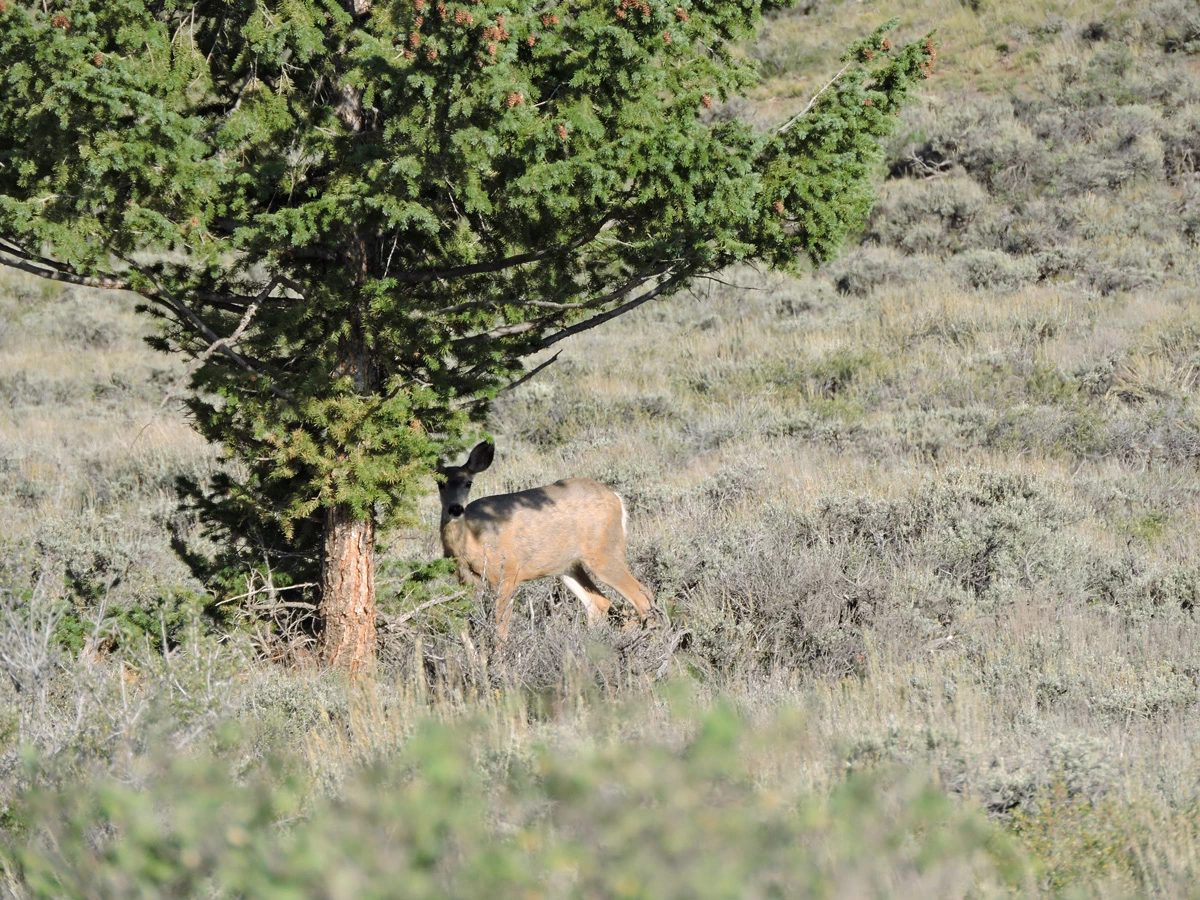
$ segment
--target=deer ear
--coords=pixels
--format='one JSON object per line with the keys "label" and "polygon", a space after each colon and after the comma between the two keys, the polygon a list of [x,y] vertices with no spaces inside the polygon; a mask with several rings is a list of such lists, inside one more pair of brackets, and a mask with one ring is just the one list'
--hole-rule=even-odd
{"label": "deer ear", "polygon": [[480,443],[471,451],[465,467],[470,471],[476,474],[485,470],[493,463],[495,449],[494,445],[490,442],[485,441]]}

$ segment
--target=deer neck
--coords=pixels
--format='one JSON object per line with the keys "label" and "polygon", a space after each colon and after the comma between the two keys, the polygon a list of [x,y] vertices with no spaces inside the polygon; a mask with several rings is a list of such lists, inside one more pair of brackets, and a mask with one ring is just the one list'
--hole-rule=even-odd
{"label": "deer neck", "polygon": [[444,558],[457,558],[463,556],[467,548],[468,534],[465,517],[454,519],[443,517],[440,529]]}

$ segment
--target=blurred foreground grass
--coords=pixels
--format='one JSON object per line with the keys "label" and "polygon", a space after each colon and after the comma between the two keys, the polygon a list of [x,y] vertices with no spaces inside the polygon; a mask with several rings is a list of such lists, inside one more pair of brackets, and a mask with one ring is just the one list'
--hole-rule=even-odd
{"label": "blurred foreground grass", "polygon": [[[995,896],[1028,883],[1031,870],[1013,840],[971,805],[949,799],[931,780],[897,770],[854,774],[830,792],[814,793],[792,774],[803,721],[782,715],[769,727],[751,727],[728,705],[650,713],[659,736],[625,736],[647,713],[628,708],[594,708],[586,739],[565,741],[560,729],[520,728],[517,741],[501,721],[520,712],[505,703],[479,705],[468,718],[451,723],[424,716],[409,723],[406,741],[341,780],[335,797],[314,789],[313,770],[324,766],[318,758],[270,757],[245,766],[232,786],[229,755],[245,748],[244,739],[226,733],[220,756],[181,757],[165,752],[153,753],[134,782],[111,777],[26,791],[9,814],[28,840],[4,849],[9,878],[36,897],[689,897],[853,896],[864,897]],[[352,696],[350,703],[375,707],[379,699]]]}

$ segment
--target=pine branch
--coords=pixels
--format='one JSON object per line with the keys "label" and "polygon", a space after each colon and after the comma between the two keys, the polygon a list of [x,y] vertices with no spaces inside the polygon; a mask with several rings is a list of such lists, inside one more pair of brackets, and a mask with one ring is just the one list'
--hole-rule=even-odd
{"label": "pine branch", "polygon": [[554,363],[561,354],[560,350],[548,359],[534,367],[521,377],[501,387],[497,392],[498,394],[510,391],[523,384],[529,381],[542,371]]}
{"label": "pine branch", "polygon": [[562,311],[569,311],[584,308],[585,303],[560,303],[552,301],[523,299],[499,300],[484,300],[468,301],[440,309],[433,313],[416,312],[413,317],[423,319],[439,316],[447,316],[480,309],[495,309],[501,307],[513,307]]}
{"label": "pine branch", "polygon": [[[258,297],[253,300],[235,329],[230,335],[211,344],[196,358],[196,362],[191,368],[193,373],[215,353],[231,346],[246,330],[249,326],[262,301],[266,299],[274,287],[276,282],[272,280]],[[131,448],[175,395],[175,391],[172,387],[166,393],[158,408],[130,443]]]}
{"label": "pine branch", "polygon": [[0,251],[6,252],[27,261],[42,265],[46,267],[74,274],[79,273],[68,265],[32,252],[19,242],[10,238],[0,236]]}
{"label": "pine branch", "polygon": [[682,284],[690,277],[690,273],[685,271],[673,274],[653,289],[616,308],[581,321],[549,336],[538,344],[539,348],[543,349],[574,335],[598,326],[628,312]]}
{"label": "pine branch", "polygon": [[54,267],[47,261],[38,260],[34,261],[26,258],[11,258],[17,253],[6,246],[0,249],[8,255],[0,255],[0,265],[25,272],[51,280],[83,287],[118,290],[133,290],[127,282],[113,277],[96,278],[77,274],[62,267]]}
{"label": "pine branch", "polygon": [[[452,343],[454,347],[470,346],[480,342],[518,335],[554,325],[558,317],[546,316],[539,319],[503,325],[487,331],[468,336]],[[651,279],[664,275],[671,271],[671,266],[664,268],[659,267],[654,270],[643,270],[614,290],[581,303],[558,306],[575,311],[594,309],[621,298]]]}
{"label": "pine branch", "polygon": [[[442,280],[449,280],[484,274],[492,274],[516,267],[568,254],[584,246],[596,237],[609,223],[609,217],[605,216],[599,223],[568,244],[543,250],[519,254],[487,262],[434,270],[426,270],[390,275],[391,279],[404,284],[421,284]],[[341,259],[340,255],[325,248],[311,247],[295,249],[286,255],[291,259],[311,259],[325,261],[335,261]]]}
{"label": "pine branch", "polygon": [[[190,324],[193,332],[207,340],[210,348],[216,348],[241,368],[251,374],[265,379],[267,390],[274,396],[291,402],[296,399],[294,395],[276,386],[265,372],[259,370],[267,368],[260,362],[255,361],[235,351],[228,344],[228,339],[222,337],[215,332],[205,323],[182,301],[176,298],[159,283],[154,275],[139,268],[131,260],[120,257],[132,268],[148,279],[156,287],[156,293],[140,292],[144,296],[167,309],[180,321]],[[263,293],[264,299],[274,288],[276,283],[274,278]]]}
{"label": "pine branch", "polygon": [[[107,273],[100,277],[82,275],[70,265],[32,253],[17,242],[0,236],[0,254],[5,254],[18,259],[11,259],[0,255],[0,265],[27,272],[36,276],[77,286],[108,290],[124,290],[133,292],[152,300],[157,292],[134,288],[126,279]],[[267,299],[285,299],[227,293],[195,291],[190,293],[190,297],[195,301],[231,312],[244,312],[252,303],[262,304]],[[277,275],[272,281],[272,286],[283,286],[305,299],[307,295],[302,285],[284,276]]]}
{"label": "pine branch", "polygon": [[[296,397],[271,383],[269,377],[258,369],[263,365],[255,362],[233,350],[229,345],[229,338],[223,338],[206,325],[188,306],[169,292],[150,274],[140,269],[128,260],[122,259],[156,286],[154,290],[134,288],[128,281],[114,277],[96,278],[81,275],[69,270],[65,265],[39,259],[35,262],[15,256],[22,251],[13,248],[12,242],[5,240],[0,248],[0,265],[19,270],[47,279],[77,286],[111,290],[126,290],[134,292],[167,309],[182,323],[186,322],[194,333],[208,341],[209,345],[202,355],[206,359],[218,350],[250,374],[267,378],[268,389],[273,395],[292,402]],[[263,295],[264,300],[280,281],[272,279]],[[260,302],[247,297],[249,309],[256,311]],[[221,300],[208,300],[218,306]]]}

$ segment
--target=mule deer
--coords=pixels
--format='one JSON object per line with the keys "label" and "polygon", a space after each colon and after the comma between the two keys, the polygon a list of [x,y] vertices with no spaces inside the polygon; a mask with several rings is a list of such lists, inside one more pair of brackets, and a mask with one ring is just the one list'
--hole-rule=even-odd
{"label": "mule deer", "polygon": [[617,590],[635,609],[643,626],[652,609],[652,594],[630,573],[625,559],[627,513],[622,499],[606,486],[590,478],[573,478],[525,491],[484,497],[466,504],[474,476],[488,468],[494,459],[494,445],[483,441],[472,450],[464,466],[438,466],[443,556],[456,559],[459,582],[479,586],[485,582],[496,595],[496,625],[501,644],[507,640],[514,592],[521,583],[541,577],[560,576],[568,589],[584,604],[589,626],[599,623],[611,605],[594,582],[593,577]]}

